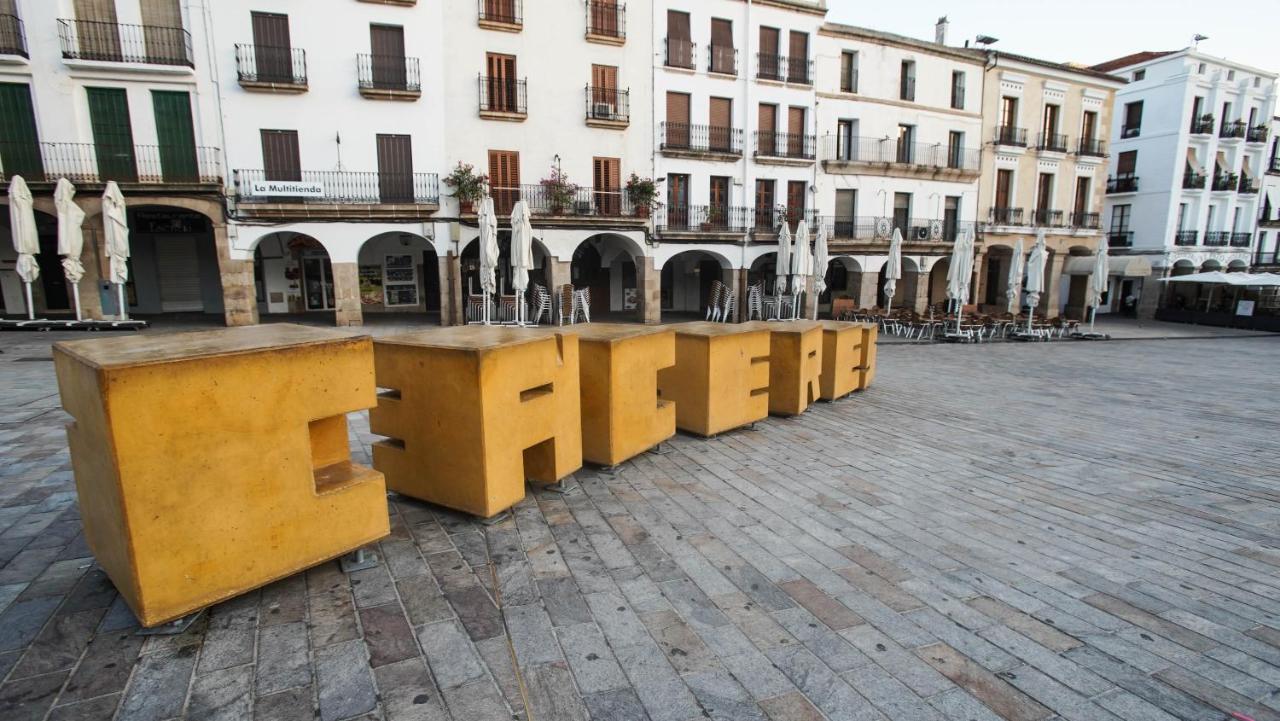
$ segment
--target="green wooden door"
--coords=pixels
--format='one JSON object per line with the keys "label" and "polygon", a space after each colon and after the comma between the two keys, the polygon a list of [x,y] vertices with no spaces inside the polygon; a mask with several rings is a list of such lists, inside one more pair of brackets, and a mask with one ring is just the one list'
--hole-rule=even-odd
{"label": "green wooden door", "polygon": [[187,92],[166,91],[152,91],[153,105],[159,145],[159,155],[163,180],[167,183],[184,182],[199,182],[199,176],[195,140],[189,96]]}
{"label": "green wooden door", "polygon": [[109,88],[86,88],[100,181],[115,180],[119,182],[137,182],[137,171],[127,96],[125,89]]}
{"label": "green wooden door", "polygon": [[0,83],[0,165],[6,179],[14,175],[21,175],[28,180],[44,180],[44,172],[31,98],[29,85],[13,83]]}

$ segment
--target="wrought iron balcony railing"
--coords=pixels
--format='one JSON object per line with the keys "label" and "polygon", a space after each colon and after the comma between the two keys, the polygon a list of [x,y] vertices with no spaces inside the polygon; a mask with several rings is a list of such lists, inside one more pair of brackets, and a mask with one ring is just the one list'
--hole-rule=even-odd
{"label": "wrought iron balcony railing", "polygon": [[786,78],[787,82],[797,84],[808,85],[812,85],[813,69],[813,61],[805,57],[797,57],[789,56],[786,60],[787,73]]}
{"label": "wrought iron balcony railing", "polygon": [[755,135],[755,155],[762,157],[769,157],[793,159],[811,160],[815,158],[816,137],[811,134],[804,134],[782,133],[770,131],[757,131]]}
{"label": "wrought iron balcony railing", "polygon": [[1249,247],[1252,243],[1252,234],[1247,232],[1232,232],[1229,241],[1231,247]]}
{"label": "wrought iron balcony railing", "polygon": [[989,213],[989,220],[990,224],[1000,226],[1020,226],[1024,225],[1024,209],[1011,207],[991,207]]}
{"label": "wrought iron balcony railing", "polygon": [[776,81],[784,81],[789,67],[785,56],[777,54],[757,53],[757,79]]}
{"label": "wrought iron balcony railing", "polygon": [[736,48],[719,46],[710,43],[707,48],[708,62],[707,69],[709,73],[737,76],[737,62],[738,52]]}
{"label": "wrought iron balcony railing", "polygon": [[1255,194],[1259,192],[1259,186],[1255,181],[1245,176],[1241,176],[1237,189],[1240,194]]}
{"label": "wrought iron balcony railing", "polygon": [[1072,212],[1070,224],[1074,228],[1084,230],[1096,230],[1100,229],[1100,214],[1095,212]]}
{"label": "wrought iron balcony railing", "polygon": [[1248,129],[1246,138],[1246,142],[1251,143],[1264,143],[1268,141],[1269,129],[1266,125],[1259,125]]}
{"label": "wrought iron balcony railing", "polygon": [[1107,194],[1120,193],[1130,193],[1137,192],[1139,188],[1139,177],[1130,175],[1108,178],[1106,190]]}
{"label": "wrought iron balcony railing", "polygon": [[28,52],[23,21],[15,15],[7,14],[0,14],[0,55],[17,55],[28,58]]}
{"label": "wrought iron balcony railing", "polygon": [[146,25],[133,25],[72,19],[59,19],[58,24],[62,55],[65,59],[194,67],[191,35],[184,28]]}
{"label": "wrought iron balcony railing", "polygon": [[1134,235],[1133,231],[1122,230],[1118,231],[1109,231],[1107,235],[1108,246],[1113,248],[1124,247],[1130,247],[1133,245]]}
{"label": "wrought iron balcony railing", "polygon": [[359,54],[357,58],[359,89],[366,90],[396,91],[407,93],[421,93],[420,63],[418,58],[392,55]]}
{"label": "wrought iron balcony railing", "polygon": [[[306,203],[364,205],[387,204],[439,204],[439,188],[438,175],[434,173],[398,173],[331,171],[301,171],[288,178],[268,178],[265,171],[257,169],[238,169],[234,173],[239,203]],[[292,194],[286,189],[277,190],[273,195],[272,181],[283,183],[301,183],[309,186],[306,196]]]}
{"label": "wrought iron balcony railing", "polygon": [[1121,129],[1121,138],[1124,139],[1139,137],[1141,133],[1141,124],[1137,125],[1124,125]]}
{"label": "wrought iron balcony railing", "polygon": [[616,123],[629,123],[629,90],[624,90],[608,87],[597,87],[589,85],[585,87],[586,109],[586,119]]}
{"label": "wrought iron balcony railing", "polygon": [[661,150],[668,150],[734,154],[740,155],[743,151],[743,131],[737,128],[705,125],[692,125],[684,123],[663,122],[661,126]]}
{"label": "wrought iron balcony railing", "polygon": [[1211,113],[1192,119],[1190,133],[1198,135],[1209,135],[1213,134],[1216,126],[1216,119]]}
{"label": "wrought iron balcony railing", "polygon": [[1107,157],[1107,151],[1106,141],[1094,138],[1081,138],[1078,143],[1077,148],[1077,155],[1091,157]]}
{"label": "wrought iron balcony railing", "polygon": [[1041,132],[1038,137],[1036,146],[1038,150],[1051,152],[1066,153],[1068,149],[1069,142],[1067,136],[1064,134]]}
{"label": "wrought iron balcony railing", "polygon": [[1212,247],[1227,247],[1230,243],[1232,233],[1228,231],[1212,231],[1205,233],[1204,245]]}
{"label": "wrought iron balcony railing", "polygon": [[522,115],[527,114],[527,81],[510,78],[480,76],[478,80],[479,94],[479,112],[505,113]]}
{"label": "wrought iron balcony railing", "polygon": [[1027,147],[1027,131],[1023,128],[1008,126],[998,126],[995,133],[994,142],[998,145],[1021,147]]}
{"label": "wrought iron balcony railing", "polygon": [[236,58],[238,78],[242,84],[266,84],[304,88],[308,85],[306,54],[305,50],[300,48],[264,46],[249,44],[236,44]]}
{"label": "wrought iron balcony railing", "polygon": [[665,57],[664,64],[669,67],[691,70],[695,69],[696,44],[686,39],[667,37],[665,44]]}
{"label": "wrought iron balcony railing", "polygon": [[623,188],[586,187],[580,186],[549,186],[541,184],[527,184],[518,186],[492,186],[489,190],[494,201],[495,211],[505,221],[517,201],[524,200],[534,216],[590,218],[616,218],[637,216],[636,207],[632,204]]}
{"label": "wrought iron balcony railing", "polygon": [[780,230],[783,222],[787,222],[789,230],[793,232],[797,229],[801,220],[806,220],[812,239],[812,233],[816,232],[820,219],[816,211],[783,206],[757,207],[752,209],[751,228],[758,235],[776,235]]}
{"label": "wrought iron balcony railing", "polygon": [[748,230],[753,214],[751,208],[716,204],[710,205],[685,205],[665,206],[659,207],[655,220],[658,233],[744,233]]}
{"label": "wrought iron balcony railing", "polygon": [[478,0],[478,21],[483,22],[514,26],[522,26],[522,0]]}
{"label": "wrought iron balcony railing", "polygon": [[626,5],[608,0],[589,0],[586,4],[586,31],[588,35],[621,40],[626,37]]}
{"label": "wrought iron balcony railing", "polygon": [[981,150],[940,143],[905,143],[892,138],[844,137],[836,135],[825,135],[823,139],[823,160],[841,162],[881,163],[963,171],[978,171],[980,164]]}
{"label": "wrought iron balcony railing", "polygon": [[1245,137],[1247,130],[1247,125],[1244,121],[1236,120],[1238,121],[1223,122],[1220,129],[1219,136],[1225,139],[1236,139]]}
{"label": "wrought iron balcony railing", "polygon": [[1198,245],[1199,241],[1199,230],[1180,230],[1175,232],[1174,237],[1174,246],[1189,247]]}
{"label": "wrought iron balcony railing", "polygon": [[1037,209],[1033,211],[1033,224],[1038,227],[1053,228],[1060,228],[1065,227],[1065,216],[1064,211],[1048,209]]}
{"label": "wrought iron balcony railing", "polygon": [[53,182],[63,177],[77,184],[97,184],[112,180],[120,183],[154,185],[221,184],[220,150],[211,147],[160,145],[117,145],[98,143],[26,143],[18,141],[0,141],[0,158],[4,159],[3,175],[6,180],[16,174],[31,182]]}
{"label": "wrought iron balcony railing", "polygon": [[1228,192],[1237,190],[1239,185],[1239,175],[1235,173],[1219,173],[1213,178],[1212,187],[1212,191],[1223,192]]}
{"label": "wrought iron balcony railing", "polygon": [[977,232],[977,224],[971,221],[960,221],[954,218],[933,219],[925,218],[905,218],[862,216],[854,217],[826,216],[820,219],[827,227],[829,239],[833,242],[864,242],[887,246],[891,240],[894,230],[900,231],[906,242],[927,242],[952,243],[962,232]]}
{"label": "wrought iron balcony railing", "polygon": [[1184,171],[1182,187],[1185,189],[1204,189],[1207,185],[1207,175],[1191,171]]}

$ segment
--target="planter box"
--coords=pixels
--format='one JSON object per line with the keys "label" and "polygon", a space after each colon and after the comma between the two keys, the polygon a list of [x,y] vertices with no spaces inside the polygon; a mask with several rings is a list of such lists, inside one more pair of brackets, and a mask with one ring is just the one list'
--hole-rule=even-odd
{"label": "planter box", "polygon": [[769,375],[770,355],[768,331],[729,324],[696,322],[666,326],[676,334],[675,366],[660,371],[658,377],[659,397],[676,403],[676,424],[681,430],[708,437],[764,419],[769,414]]}
{"label": "planter box", "polygon": [[820,399],[832,402],[861,388],[863,380],[863,344],[865,332],[862,323],[826,320],[821,322],[823,339],[822,368],[820,380]]}
{"label": "planter box", "polygon": [[505,510],[524,498],[526,480],[554,484],[582,466],[582,435],[578,338],[572,334],[535,332],[496,326],[455,326],[380,338],[374,342],[377,386],[384,389],[370,414],[371,432],[388,438],[373,445],[373,466],[386,474],[388,488],[398,493],[486,518]]}
{"label": "planter box", "polygon": [[144,627],[164,623],[341,555],[389,534],[383,474],[350,462],[346,414],[371,407],[375,401],[372,343],[368,336],[352,336],[329,330],[275,324],[203,332],[63,342],[53,347],[62,405],[73,418],[67,429],[85,535],[91,550]]}
{"label": "planter box", "polygon": [[790,416],[801,414],[819,397],[822,367],[823,327],[817,321],[795,320],[782,322],[758,321],[742,325],[768,331],[770,336],[769,413],[777,415]]}
{"label": "planter box", "polygon": [[864,390],[869,387],[873,380],[876,372],[877,354],[878,324],[873,323],[858,323],[862,327],[861,360],[861,377],[859,381],[858,390]]}

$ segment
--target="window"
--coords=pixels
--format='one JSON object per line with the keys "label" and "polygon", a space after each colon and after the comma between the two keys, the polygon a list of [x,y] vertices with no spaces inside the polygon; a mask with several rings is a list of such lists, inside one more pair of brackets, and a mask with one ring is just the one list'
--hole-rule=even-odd
{"label": "window", "polygon": [[520,198],[520,162],[519,153],[515,151],[490,150],[488,154],[491,197],[494,201],[495,212],[500,215],[509,215],[514,205]]}
{"label": "window", "polygon": [[758,78],[769,80],[783,80],[782,59],[779,54],[780,50],[780,29],[761,26],[759,30],[759,43]]}
{"label": "window", "polygon": [[1038,178],[1036,204],[1037,220],[1040,225],[1049,225],[1052,220],[1051,214],[1054,210],[1053,205],[1053,194],[1054,176],[1050,173],[1041,173]]}
{"label": "window", "polygon": [[897,163],[908,164],[914,162],[914,136],[915,126],[909,125],[899,125],[899,130],[897,146]]}
{"label": "window", "polygon": [[298,135],[296,130],[260,130],[265,180],[288,181],[301,181],[301,176]]}
{"label": "window", "polygon": [[1215,225],[1215,218],[1217,206],[1213,205],[1209,205],[1207,210],[1206,233],[1213,232]]}
{"label": "window", "polygon": [[1133,178],[1136,173],[1136,161],[1138,152],[1136,150],[1121,152],[1118,157],[1117,174],[1117,178]]}
{"label": "window", "polygon": [[836,190],[835,211],[835,237],[850,238],[855,237],[857,194],[856,190]]}
{"label": "window", "polygon": [[758,136],[757,149],[758,153],[764,156],[777,156],[777,105],[761,103],[758,109]]}
{"label": "window", "polygon": [[948,143],[947,167],[953,169],[960,169],[964,168],[964,151],[963,147],[964,137],[964,133],[957,131],[950,131]]}
{"label": "window", "polygon": [[1143,107],[1143,100],[1125,104],[1124,117],[1124,123],[1122,129],[1121,137],[1126,138],[1139,137],[1141,130]]}
{"label": "window", "polygon": [[1234,70],[1229,70],[1227,74],[1227,80],[1229,81],[1233,81],[1235,80],[1235,76],[1236,74]]}
{"label": "window", "polygon": [[736,74],[736,53],[733,42],[732,24],[731,20],[719,18],[711,18],[711,27],[710,59],[709,72],[730,75]]}
{"label": "window", "polygon": [[963,110],[965,106],[965,73],[961,71],[953,71],[952,75],[951,90],[951,108],[956,109]]}
{"label": "window", "polygon": [[1179,204],[1177,228],[1180,233],[1186,226],[1186,219],[1188,208],[1188,204],[1184,203]]}
{"label": "window", "polygon": [[732,110],[732,99],[712,97],[709,102],[708,129],[708,146],[711,150],[727,152],[733,150]]}
{"label": "window", "polygon": [[405,55],[405,43],[403,27],[390,25],[371,24],[370,29],[372,82],[375,88],[394,89],[408,89],[407,63]]}
{"label": "window", "polygon": [[1138,70],[1133,73],[1133,81],[1136,82],[1144,80],[1146,76],[1146,70]]}
{"label": "window", "polygon": [[998,169],[996,179],[995,216],[993,222],[1007,224],[1011,222],[1011,218],[1006,217],[1011,206],[1013,183],[1013,171],[1008,169]]}
{"label": "window", "polygon": [[773,225],[772,218],[775,205],[775,181],[771,179],[757,179],[755,187],[755,226],[759,228],[772,229]]}
{"label": "window", "polygon": [[915,61],[902,61],[900,73],[900,99],[910,101],[915,101]]}
{"label": "window", "polygon": [[667,180],[667,225],[676,228],[688,228],[690,220],[689,207],[689,174],[669,174]]}
{"label": "window", "polygon": [[1002,97],[1000,123],[1003,128],[1012,128],[1017,126],[1018,116],[1018,101],[1017,97],[1006,96]]}
{"label": "window", "polygon": [[44,171],[38,132],[29,84],[0,83],[0,128],[4,129],[4,142],[0,142],[0,166],[9,173],[23,175],[29,178],[43,177]]}
{"label": "window", "polygon": [[944,236],[945,240],[953,242],[956,238],[958,234],[961,198],[960,196],[946,196],[944,203],[943,222]]}
{"label": "window", "polygon": [[295,82],[294,77],[288,15],[275,13],[251,12],[251,20],[254,48],[254,69],[257,81],[290,84]]}
{"label": "window", "polygon": [[910,239],[910,224],[912,200],[912,195],[908,193],[897,192],[894,197],[893,224],[895,229],[899,231],[903,234],[904,239]]}
{"label": "window", "polygon": [[1202,75],[1206,73],[1206,63],[1199,63],[1197,72]]}
{"label": "window", "polygon": [[1111,220],[1111,233],[1124,233],[1128,232],[1131,209],[1131,205],[1113,205]]}
{"label": "window", "polygon": [[1090,205],[1091,178],[1085,176],[1077,177],[1075,197],[1073,211],[1077,216],[1077,224],[1081,215],[1089,213]]}
{"label": "window", "polygon": [[486,53],[486,64],[488,75],[483,85],[484,93],[480,110],[502,112],[523,112],[519,96],[515,56],[492,53]]}
{"label": "window", "polygon": [[856,145],[857,141],[858,121],[853,119],[842,119],[837,122],[836,160],[852,161],[857,159]]}
{"label": "window", "polygon": [[690,144],[690,95],[686,93],[680,93],[668,91],[666,98],[666,121],[664,125],[664,147],[679,148],[688,148]]}
{"label": "window", "polygon": [[806,198],[808,185],[808,181],[789,181],[787,185],[787,205],[788,219],[792,224],[797,223],[803,216],[806,206]]}
{"label": "window", "polygon": [[1082,118],[1081,135],[1082,144],[1091,144],[1095,139],[1097,130],[1098,114],[1094,111],[1085,111]]}
{"label": "window", "polygon": [[809,52],[808,47],[809,37],[807,33],[793,30],[790,35],[787,78],[789,82],[806,84],[810,83],[809,74]]}
{"label": "window", "polygon": [[380,198],[383,203],[412,203],[414,198],[411,136],[405,135],[377,134],[376,139]]}
{"label": "window", "polygon": [[597,213],[601,215],[616,216],[621,214],[622,187],[621,182],[620,159],[607,157],[594,157],[593,162],[593,177],[594,195],[592,199]]}
{"label": "window", "polygon": [[665,64],[670,67],[687,68],[694,68],[693,48],[689,13],[675,10],[667,10],[667,40]]}
{"label": "window", "polygon": [[853,93],[857,93],[858,83],[858,53],[855,51],[842,51],[841,58],[841,73],[840,88],[842,92]]}
{"label": "window", "polygon": [[615,120],[625,117],[626,108],[621,108],[620,114],[620,98],[617,88],[618,67],[612,66],[593,64],[591,75],[591,117],[604,120]]}
{"label": "window", "polygon": [[710,209],[708,213],[708,221],[717,226],[727,227],[729,221],[728,216],[730,178],[726,176],[710,176],[709,181],[708,205]]}
{"label": "window", "polygon": [[1054,138],[1058,133],[1059,128],[1060,106],[1052,104],[1046,104],[1044,109],[1043,126],[1043,131],[1045,135],[1045,139],[1051,146]]}
{"label": "window", "polygon": [[787,157],[798,158],[806,157],[805,151],[807,108],[794,106],[788,108]]}

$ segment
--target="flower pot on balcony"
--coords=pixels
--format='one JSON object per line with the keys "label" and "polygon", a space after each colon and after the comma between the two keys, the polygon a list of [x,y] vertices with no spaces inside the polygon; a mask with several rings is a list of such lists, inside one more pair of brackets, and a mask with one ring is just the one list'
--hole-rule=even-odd
{"label": "flower pot on balcony", "polygon": [[649,206],[645,205],[641,205],[634,208],[634,216],[638,218],[646,218],[650,217],[651,210]]}
{"label": "flower pot on balcony", "polygon": [[710,222],[703,222],[699,225],[701,232],[710,232],[714,225]]}
{"label": "flower pot on balcony", "polygon": [[460,214],[474,214],[474,202],[469,200],[460,201]]}

